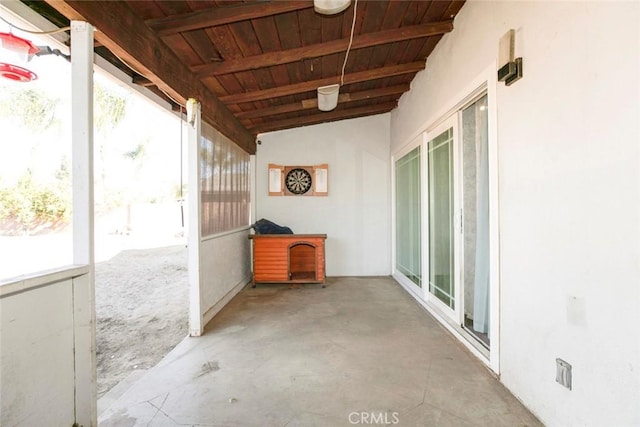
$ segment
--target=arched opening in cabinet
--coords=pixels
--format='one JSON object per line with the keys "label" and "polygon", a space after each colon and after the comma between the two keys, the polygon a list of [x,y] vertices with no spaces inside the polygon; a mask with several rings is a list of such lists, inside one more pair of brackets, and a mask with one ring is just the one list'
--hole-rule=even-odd
{"label": "arched opening in cabinet", "polygon": [[289,280],[295,281],[300,280],[306,281],[310,280],[314,281],[317,280],[317,247],[309,243],[300,242],[289,245]]}

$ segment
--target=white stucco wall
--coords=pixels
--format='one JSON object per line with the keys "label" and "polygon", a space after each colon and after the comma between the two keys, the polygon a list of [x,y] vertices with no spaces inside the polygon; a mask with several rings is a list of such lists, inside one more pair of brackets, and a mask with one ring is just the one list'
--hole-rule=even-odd
{"label": "white stucco wall", "polygon": [[[501,353],[501,381],[548,425],[640,425],[640,414],[640,300],[640,2],[479,2],[469,1],[455,20],[455,30],[441,41],[391,117],[392,152],[454,104],[464,88],[497,59],[498,39],[510,28],[516,29],[516,55],[524,57],[524,78],[512,86],[498,85],[497,94],[500,199]],[[555,357],[561,357],[573,365],[573,390],[569,391],[555,382]]]}
{"label": "white stucco wall", "polygon": [[[390,191],[389,114],[374,116],[263,134],[258,137],[262,142],[256,154],[256,219],[265,218],[292,228],[295,233],[326,233],[326,267],[328,276],[369,276],[390,274]],[[313,165],[329,163],[329,196],[323,197],[267,196],[267,167],[269,163],[284,165]]]}

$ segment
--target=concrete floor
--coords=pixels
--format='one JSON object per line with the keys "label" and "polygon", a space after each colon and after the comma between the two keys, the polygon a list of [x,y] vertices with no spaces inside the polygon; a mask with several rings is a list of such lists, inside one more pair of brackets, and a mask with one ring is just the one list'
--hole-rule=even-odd
{"label": "concrete floor", "polygon": [[186,339],[106,410],[99,419],[100,426],[166,426],[187,425],[210,426],[334,426],[365,425],[433,426],[536,426],[541,424],[484,367],[453,338],[391,278],[350,278],[329,278],[325,290],[318,285],[259,285],[256,289],[246,288],[215,317],[202,337]]}

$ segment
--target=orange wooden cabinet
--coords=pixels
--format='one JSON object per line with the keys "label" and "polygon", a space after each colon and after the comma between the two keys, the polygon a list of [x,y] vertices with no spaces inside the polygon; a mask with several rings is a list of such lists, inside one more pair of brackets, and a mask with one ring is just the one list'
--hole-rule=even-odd
{"label": "orange wooden cabinet", "polygon": [[325,244],[326,234],[252,234],[248,237],[253,240],[253,287],[258,283],[322,283],[324,288],[325,278]]}

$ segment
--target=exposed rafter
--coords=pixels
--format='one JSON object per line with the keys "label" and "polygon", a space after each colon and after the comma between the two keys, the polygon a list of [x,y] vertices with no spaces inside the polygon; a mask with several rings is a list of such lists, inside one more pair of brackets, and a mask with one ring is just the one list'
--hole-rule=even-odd
{"label": "exposed rafter", "polygon": [[134,75],[132,78],[132,83],[145,87],[149,87],[155,85],[153,82],[146,78],[138,75]]}
{"label": "exposed rafter", "polygon": [[49,0],[38,2],[23,0],[68,23],[54,8],[64,11],[68,17],[89,21],[97,27],[95,52],[131,76],[134,82],[167,99],[173,99],[172,106],[177,108],[192,96],[202,102],[203,118],[248,151],[255,152],[255,132],[279,129],[378,113],[391,109],[390,103],[409,90],[409,80],[422,69],[442,36],[453,30],[453,21],[465,0],[395,0],[363,1],[358,5],[348,65],[339,93],[337,108],[330,112],[318,112],[316,88],[340,82],[340,70],[349,41],[354,5],[345,13],[333,16],[314,13],[312,0],[256,0],[197,2],[117,0]]}
{"label": "exposed rafter", "polygon": [[[304,110],[317,108],[318,102],[316,97],[298,102],[261,109],[242,112],[235,115],[241,120],[248,119],[252,119],[271,116]],[[394,86],[357,92],[340,94],[338,100],[339,104],[365,100],[392,95],[399,95],[409,90],[410,86],[408,83]]]}
{"label": "exposed rafter", "polygon": [[[314,90],[318,87],[338,83],[339,78],[337,76],[268,89],[250,92],[228,95],[220,97],[221,101],[227,104],[236,104],[261,100],[302,93]],[[344,75],[344,81],[345,85],[376,79],[417,72],[425,68],[425,61],[417,61],[409,63],[384,67]]]}
{"label": "exposed rafter", "polygon": [[[275,65],[290,63],[302,60],[315,58],[345,51],[349,44],[349,37],[337,40],[285,50],[266,53],[222,62],[199,65],[190,68],[201,77],[225,74],[256,69]],[[352,49],[358,49],[402,41],[444,34],[453,30],[453,21],[436,22],[364,34],[353,38]]]}
{"label": "exposed rafter", "polygon": [[219,7],[198,11],[170,17],[147,20],[146,24],[161,36],[165,36],[182,32],[217,26],[252,19],[313,7],[312,1],[280,1],[266,2],[262,1],[254,4],[241,4],[233,6]]}
{"label": "exposed rafter", "polygon": [[390,111],[397,106],[397,102],[390,102],[349,109],[336,110],[329,112],[277,121],[272,121],[258,125],[250,129],[252,131],[256,133],[260,133],[314,124],[364,116],[384,113]]}
{"label": "exposed rafter", "polygon": [[116,55],[136,69],[141,74],[149,79],[178,103],[185,104],[188,98],[192,97],[201,101],[203,118],[249,153],[255,153],[255,138],[200,80],[193,78],[193,74],[184,64],[140,18],[133,13],[126,3],[118,1],[81,1],[47,0],[48,3],[71,20],[83,20],[93,24],[98,28],[96,39]]}

